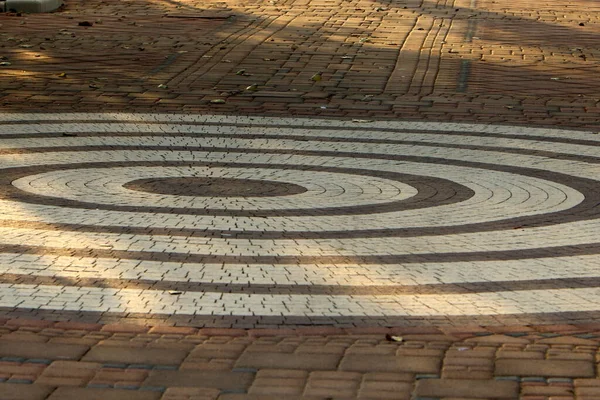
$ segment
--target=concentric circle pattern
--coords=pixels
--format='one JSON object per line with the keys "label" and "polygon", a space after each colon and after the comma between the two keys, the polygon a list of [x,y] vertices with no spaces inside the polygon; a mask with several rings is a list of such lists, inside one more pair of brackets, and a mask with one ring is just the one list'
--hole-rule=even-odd
{"label": "concentric circle pattern", "polygon": [[343,326],[448,323],[455,321],[518,322],[598,319],[600,297],[600,137],[588,132],[469,124],[347,121],[209,116],[129,114],[0,114],[0,306],[5,313],[31,312],[80,318],[145,315],[194,325],[239,327],[320,324]]}

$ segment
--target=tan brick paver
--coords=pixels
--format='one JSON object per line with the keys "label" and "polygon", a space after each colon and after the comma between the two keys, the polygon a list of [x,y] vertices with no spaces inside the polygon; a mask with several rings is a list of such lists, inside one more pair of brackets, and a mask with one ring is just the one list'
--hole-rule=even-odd
{"label": "tan brick paver", "polygon": [[[187,400],[264,399],[400,399],[434,398],[455,399],[525,399],[542,398],[546,400],[560,398],[586,399],[597,397],[600,384],[595,361],[569,361],[577,354],[599,355],[600,336],[592,332],[554,334],[547,339],[548,332],[532,330],[527,336],[519,336],[523,328],[515,327],[520,344],[514,344],[513,333],[495,335],[485,326],[478,331],[440,347],[441,356],[433,363],[429,349],[440,345],[436,338],[440,335],[423,335],[423,341],[406,340],[391,341],[381,334],[359,335],[352,331],[334,336],[276,336],[252,337],[249,332],[246,336],[205,336],[198,332],[187,336],[169,337],[175,343],[197,343],[184,352],[192,354],[211,348],[207,355],[217,354],[220,347],[235,360],[254,359],[252,367],[244,361],[221,370],[188,370],[183,368],[187,361],[165,366],[162,354],[148,353],[144,364],[132,364],[131,354],[113,354],[109,362],[87,362],[82,354],[69,361],[50,360],[54,353],[40,348],[36,359],[9,362],[4,350],[0,352],[5,380],[0,383],[0,399],[65,399],[86,398]],[[273,354],[294,356],[295,352],[266,353],[255,349],[266,344],[297,349],[306,346],[325,349],[332,343],[345,343],[342,360],[352,359],[352,363],[302,364],[302,368],[290,368],[290,362],[284,358],[274,358]],[[516,347],[541,351],[547,356],[560,349],[565,360],[527,360],[516,358],[506,359],[502,349]],[[366,345],[395,349],[394,355],[380,355],[385,361],[384,367],[375,368],[373,356],[355,354],[353,349]],[[455,364],[451,360],[458,360],[468,368],[482,365],[487,374],[478,375],[469,370],[449,377],[446,368]],[[133,341],[154,342],[164,340],[165,336],[141,332],[129,337]],[[97,336],[97,343],[118,339],[122,333]],[[84,332],[66,329],[54,332],[58,337],[66,337]],[[549,339],[554,343],[577,343],[583,341],[588,345],[567,347],[563,344],[543,344]],[[21,334],[26,327],[7,329],[2,335]],[[95,344],[90,351],[105,348],[104,344]],[[397,372],[373,371],[392,368]],[[489,372],[489,365],[495,365],[496,369]],[[403,355],[410,348],[412,356]],[[92,336],[96,331],[89,331],[86,336]],[[425,370],[418,365],[428,365]],[[350,364],[354,371],[347,371]],[[151,332],[157,328],[145,328]]]}

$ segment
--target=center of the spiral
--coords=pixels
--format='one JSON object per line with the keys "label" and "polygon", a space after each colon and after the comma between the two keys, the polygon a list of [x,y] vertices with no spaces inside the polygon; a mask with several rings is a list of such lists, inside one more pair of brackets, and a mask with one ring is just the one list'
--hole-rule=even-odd
{"label": "center of the spiral", "polygon": [[208,197],[268,197],[292,195],[303,193],[308,190],[303,187],[295,184],[271,181],[227,178],[199,177],[174,177],[172,178],[152,178],[130,181],[123,186],[127,189],[158,194],[185,196]]}

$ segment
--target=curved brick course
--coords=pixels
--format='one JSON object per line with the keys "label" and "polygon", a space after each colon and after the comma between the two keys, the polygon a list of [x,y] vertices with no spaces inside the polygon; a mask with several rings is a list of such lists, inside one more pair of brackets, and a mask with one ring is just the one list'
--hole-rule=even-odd
{"label": "curved brick course", "polygon": [[[344,121],[113,114],[15,115],[5,116],[0,162],[3,172],[0,266],[4,265],[1,306],[6,314],[25,312],[47,317],[51,312],[77,320],[109,320],[120,315],[168,321],[171,313],[188,325],[237,327],[312,324],[371,326],[459,321],[466,317],[483,323],[490,318],[505,320],[595,319],[597,288],[598,233],[596,137],[584,132],[452,124],[366,123],[363,127]],[[219,184],[209,197],[197,191],[212,179]],[[140,182],[148,182],[145,191],[138,191]],[[240,191],[249,190],[250,195],[239,197]],[[162,180],[172,186],[160,188]]]}

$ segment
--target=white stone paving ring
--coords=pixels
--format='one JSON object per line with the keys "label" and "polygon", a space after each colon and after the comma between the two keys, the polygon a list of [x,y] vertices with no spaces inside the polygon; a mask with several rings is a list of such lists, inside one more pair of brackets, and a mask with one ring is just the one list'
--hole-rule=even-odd
{"label": "white stone paving ring", "polygon": [[[83,202],[116,205],[139,205],[139,207],[159,207],[217,209],[244,209],[248,210],[302,208],[320,208],[343,207],[372,204],[403,200],[418,194],[416,189],[401,182],[365,176],[317,171],[287,170],[259,168],[234,168],[187,166],[189,167],[140,167],[90,168],[62,170],[29,176],[16,180],[12,184],[22,190],[42,196],[60,197]],[[265,197],[251,194],[247,197],[212,196],[172,195],[157,194],[127,189],[126,185],[132,181],[156,178],[199,178],[223,178],[242,181],[246,180],[273,181],[301,186],[305,191],[297,194]]]}
{"label": "white stone paving ring", "polygon": [[384,121],[358,124],[348,121],[309,119],[114,113],[110,114],[0,114],[0,315],[26,310],[45,319],[60,314],[62,319],[93,318],[100,321],[118,313],[141,313],[196,326],[332,325],[337,326],[532,322],[600,319],[600,137],[583,131],[466,124]]}
{"label": "white stone paving ring", "polygon": [[[36,165],[64,165],[86,163],[185,162],[207,162],[261,164],[268,161],[282,168],[286,166],[323,166],[377,172],[406,173],[423,176],[432,176],[453,181],[474,191],[474,195],[467,200],[452,204],[432,207],[425,213],[418,209],[379,214],[375,209],[371,213],[360,215],[323,215],[304,217],[298,216],[272,217],[268,219],[243,216],[237,218],[235,224],[239,229],[263,231],[317,231],[371,229],[390,229],[456,225],[485,222],[522,216],[562,211],[574,207],[583,200],[583,195],[576,190],[561,184],[531,177],[510,173],[458,166],[386,160],[353,159],[349,157],[334,157],[224,153],[131,150],[123,151],[38,153],[22,157],[10,166],[17,167]],[[165,228],[182,227],[229,230],[235,227],[229,222],[211,217],[172,213],[153,220],[152,215],[143,212],[143,203],[133,203],[140,211],[123,212],[116,210],[104,210],[100,212],[91,212],[90,207],[79,209],[28,204],[28,210],[40,210],[20,217],[33,221],[52,223],[70,223],[93,225],[149,226]],[[72,193],[73,188],[84,186],[76,183],[61,192],[62,183],[53,191],[45,182],[47,175],[34,177],[15,180],[12,184],[23,190],[37,194],[86,201],[99,205],[108,203],[106,198],[90,198],[81,193]],[[12,202],[2,202],[3,213],[0,218],[15,219],[13,213],[19,211],[20,207]],[[213,208],[226,207],[222,199],[212,199],[194,198],[194,202]],[[0,156],[1,164],[10,165],[9,155]],[[72,170],[65,170],[66,180],[73,174]],[[362,204],[360,198],[351,200],[356,205]],[[266,200],[262,199],[254,205],[255,209]],[[115,205],[123,203],[117,196]],[[404,192],[415,193],[406,187]],[[378,201],[370,202],[366,203],[376,205]],[[337,207],[349,205],[341,203]],[[82,176],[88,172],[84,169]]]}

